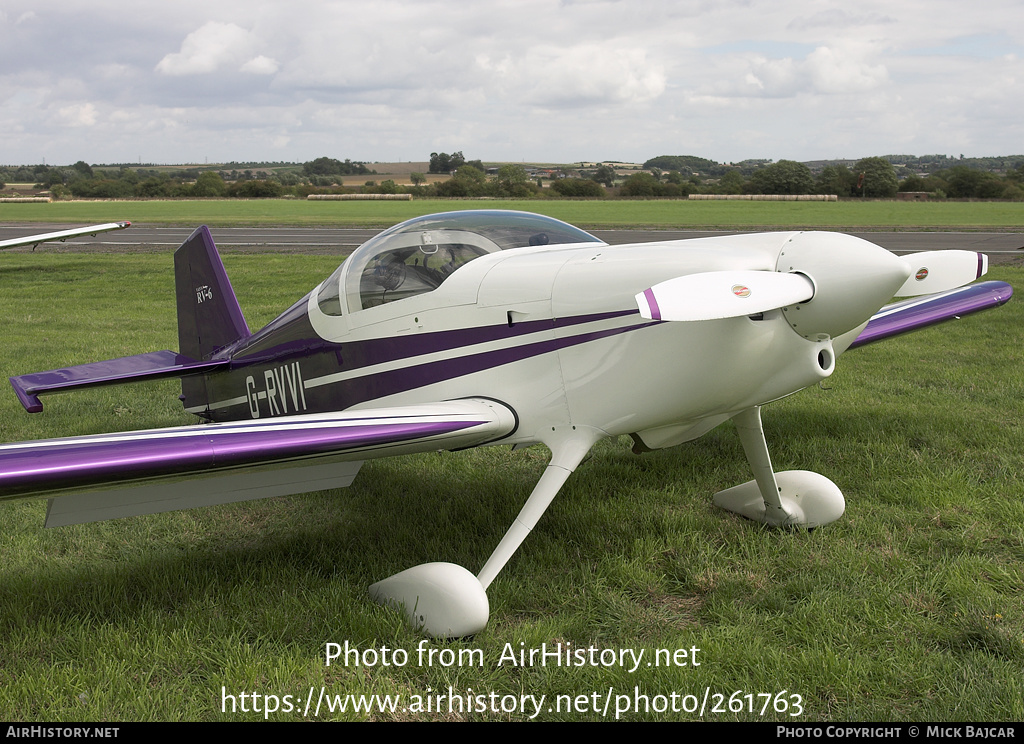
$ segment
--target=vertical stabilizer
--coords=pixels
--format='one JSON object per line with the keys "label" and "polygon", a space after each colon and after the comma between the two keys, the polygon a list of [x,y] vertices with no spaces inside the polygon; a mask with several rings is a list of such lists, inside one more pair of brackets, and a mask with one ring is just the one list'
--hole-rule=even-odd
{"label": "vertical stabilizer", "polygon": [[[248,337],[250,333],[211,235],[206,226],[200,226],[174,253],[176,296],[180,354],[198,361],[208,359],[218,350],[242,338]],[[187,377],[182,380],[182,399],[187,410],[208,404],[204,377]]]}
{"label": "vertical stabilizer", "polygon": [[202,225],[177,249],[174,256],[180,353],[197,360],[206,359],[222,347],[251,335],[208,228]]}

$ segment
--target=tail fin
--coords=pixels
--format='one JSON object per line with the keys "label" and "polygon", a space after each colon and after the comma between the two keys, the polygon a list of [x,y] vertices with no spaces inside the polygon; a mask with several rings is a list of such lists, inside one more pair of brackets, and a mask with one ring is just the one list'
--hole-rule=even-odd
{"label": "tail fin", "polygon": [[[209,230],[206,226],[200,226],[174,253],[176,295],[180,354],[198,361],[208,359],[218,350],[240,339],[251,335]],[[204,377],[187,377],[182,380],[182,397],[185,407],[190,410],[208,403]]]}
{"label": "tail fin", "polygon": [[177,249],[174,255],[180,353],[197,360],[205,359],[221,348],[242,338],[248,337],[250,333],[208,228],[202,225]]}

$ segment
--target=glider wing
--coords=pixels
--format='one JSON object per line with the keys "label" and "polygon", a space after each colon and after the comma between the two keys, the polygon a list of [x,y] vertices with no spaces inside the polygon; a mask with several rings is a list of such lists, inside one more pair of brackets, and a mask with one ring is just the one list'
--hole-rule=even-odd
{"label": "glider wing", "polygon": [[0,250],[25,245],[30,245],[34,247],[44,242],[58,241],[62,242],[70,238],[86,235],[95,235],[102,232],[124,229],[132,225],[128,220],[119,222],[108,223],[47,233],[0,241]]}

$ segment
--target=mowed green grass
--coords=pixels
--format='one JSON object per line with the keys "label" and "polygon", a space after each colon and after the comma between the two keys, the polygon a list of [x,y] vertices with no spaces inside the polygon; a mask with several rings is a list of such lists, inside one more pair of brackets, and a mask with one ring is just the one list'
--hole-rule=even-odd
{"label": "mowed green grass", "polygon": [[1024,227],[1024,202],[905,202],[901,201],[783,202],[652,200],[439,200],[389,201],[314,201],[282,200],[225,200],[58,202],[47,204],[0,204],[0,222],[42,222],[87,223],[126,220],[149,223],[228,225],[335,225],[388,226],[415,216],[458,209],[514,209],[541,213],[584,227],[761,227],[854,227],[858,226],[955,228],[959,227],[1012,229]]}
{"label": "mowed green grass", "polygon": [[[417,664],[418,637],[398,614],[370,603],[365,588],[374,581],[423,561],[452,561],[477,571],[507,528],[545,466],[548,453],[540,446],[515,453],[503,447],[368,462],[350,489],[43,531],[44,501],[0,504],[0,721],[257,720],[263,713],[222,712],[222,693],[292,696],[396,694],[404,697],[396,712],[320,712],[326,720],[519,720],[524,712],[418,713],[401,710],[417,694],[547,695],[542,720],[610,720],[622,694],[631,702],[624,719],[694,720],[697,714],[634,710],[633,700],[661,706],[673,693],[726,701],[707,720],[840,721],[1024,720],[1024,455],[1021,448],[1024,390],[1019,343],[1024,307],[1017,300],[997,310],[849,353],[826,383],[766,407],[763,416],[775,466],[823,472],[843,488],[848,505],[843,519],[813,532],[769,530],[712,507],[712,493],[751,478],[731,423],[681,447],[635,457],[625,439],[602,442],[568,482],[528,539],[490,589],[491,622],[474,640],[426,644],[435,650],[480,652],[460,665]],[[0,255],[4,330],[0,369],[4,376],[176,346],[171,255],[37,254]],[[7,441],[186,423],[171,382],[49,396],[43,414],[24,414],[11,392],[0,397],[0,439]],[[334,269],[331,257],[226,255],[225,264],[252,328],[264,324]],[[498,665],[507,643],[515,650],[560,642],[612,651],[698,648],[699,666],[580,668]],[[410,656],[406,665],[324,663],[325,644],[347,642],[364,650],[400,649]],[[758,713],[729,712],[728,699],[753,693]],[[792,707],[796,694],[802,708],[760,712],[766,694]],[[576,713],[549,711],[558,695],[573,697]],[[1024,271],[998,268],[992,276],[1019,285]],[[271,720],[301,720],[296,711],[268,715]]]}

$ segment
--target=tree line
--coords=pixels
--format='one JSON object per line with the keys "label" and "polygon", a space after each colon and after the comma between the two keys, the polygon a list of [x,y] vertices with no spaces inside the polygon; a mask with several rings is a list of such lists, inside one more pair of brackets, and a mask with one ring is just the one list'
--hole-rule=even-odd
{"label": "tree line", "polygon": [[[627,180],[622,189],[634,196],[667,195],[674,196],[676,189],[666,188],[670,183],[687,193],[748,194],[833,194],[841,197],[892,198],[902,192],[922,192],[933,198],[1024,200],[1024,156],[978,159],[965,162],[939,156],[916,159],[912,156],[869,157],[848,165],[844,163],[825,163],[815,172],[806,164],[788,160],[771,161],[747,161],[730,167],[708,161],[712,165],[700,164],[704,171],[693,169],[694,162],[684,163],[663,155],[644,164],[654,178],[648,179],[640,173]],[[688,174],[677,170],[664,173],[656,166],[660,163],[690,166]],[[983,166],[999,166],[1002,172],[992,172]],[[920,173],[913,170],[919,166],[928,168],[928,172]],[[934,167],[941,162],[947,167]]]}
{"label": "tree line", "polygon": [[410,193],[422,197],[685,198],[691,194],[834,194],[840,197],[893,198],[900,192],[922,192],[933,198],[1024,200],[1024,156],[959,160],[942,156],[886,156],[850,161],[809,164],[792,161],[747,160],[734,164],[723,164],[695,156],[660,156],[647,161],[639,171],[604,163],[540,170],[507,163],[487,170],[481,160],[467,160],[462,152],[430,154],[429,173],[447,174],[449,178],[428,183],[424,173],[411,173],[409,186],[392,180],[367,180],[360,186],[344,185],[343,177],[377,175],[366,163],[323,157],[303,163],[232,163],[212,169],[193,168],[175,169],[116,164],[91,166],[82,160],[68,166],[0,166],[0,189],[4,182],[29,182],[59,198],[269,198],[289,196],[302,198],[312,193]]}

